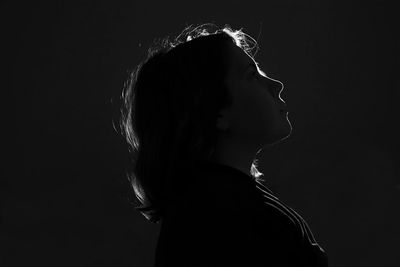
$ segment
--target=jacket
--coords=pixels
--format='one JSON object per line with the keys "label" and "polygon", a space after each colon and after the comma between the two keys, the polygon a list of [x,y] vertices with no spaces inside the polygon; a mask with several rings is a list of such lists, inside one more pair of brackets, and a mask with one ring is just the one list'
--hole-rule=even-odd
{"label": "jacket", "polygon": [[184,174],[188,187],[182,192],[170,192],[178,196],[175,201],[169,202],[166,214],[162,221],[155,253],[154,267],[164,267],[168,266],[181,267],[232,267],[236,266],[257,267],[328,267],[328,261],[327,254],[317,242],[305,220],[296,212],[282,201],[268,188],[250,176],[236,169],[226,165],[204,161],[200,163],[190,172]]}

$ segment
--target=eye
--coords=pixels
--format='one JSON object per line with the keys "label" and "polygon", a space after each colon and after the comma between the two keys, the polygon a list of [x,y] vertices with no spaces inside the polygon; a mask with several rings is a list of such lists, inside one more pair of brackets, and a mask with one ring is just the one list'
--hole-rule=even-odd
{"label": "eye", "polygon": [[256,77],[257,78],[261,77],[260,76],[258,71],[255,71],[255,73],[254,71],[252,75]]}

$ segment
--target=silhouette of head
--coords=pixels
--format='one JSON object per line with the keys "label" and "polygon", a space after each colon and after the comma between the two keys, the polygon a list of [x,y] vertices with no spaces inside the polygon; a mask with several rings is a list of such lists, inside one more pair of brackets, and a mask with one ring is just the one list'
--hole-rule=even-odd
{"label": "silhouette of head", "polygon": [[[172,43],[167,36],[148,50],[147,58],[133,70],[124,88],[120,122],[122,133],[129,144],[132,160],[131,170],[128,176],[141,207],[135,207],[151,222],[158,222],[162,217],[171,194],[184,189],[190,184],[190,179],[182,174],[191,169],[197,160],[210,160],[216,157],[222,140],[251,145],[251,149],[257,150],[290,134],[290,126],[284,114],[278,112],[283,104],[279,97],[279,93],[282,89],[282,83],[267,77],[261,71],[255,74],[256,69],[248,68],[249,63],[255,65],[249,46],[250,39],[240,30],[234,31],[228,25],[221,29],[212,24],[204,24],[194,28],[189,25]],[[251,165],[251,176],[257,180],[262,174],[258,172],[255,158]],[[214,27],[218,29],[213,33],[209,33]]]}

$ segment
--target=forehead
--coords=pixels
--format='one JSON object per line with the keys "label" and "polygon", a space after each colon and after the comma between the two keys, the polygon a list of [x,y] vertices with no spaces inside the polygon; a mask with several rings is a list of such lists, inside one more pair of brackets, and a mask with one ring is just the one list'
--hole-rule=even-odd
{"label": "forehead", "polygon": [[228,47],[229,63],[229,67],[231,74],[235,75],[243,72],[245,67],[250,64],[250,63],[255,64],[253,59],[243,50],[235,44],[231,43]]}

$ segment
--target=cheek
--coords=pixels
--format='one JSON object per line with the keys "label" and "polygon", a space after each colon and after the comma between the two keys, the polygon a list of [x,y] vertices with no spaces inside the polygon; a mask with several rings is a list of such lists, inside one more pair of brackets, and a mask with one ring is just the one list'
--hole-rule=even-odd
{"label": "cheek", "polygon": [[249,131],[256,130],[260,131],[263,126],[267,127],[271,125],[274,121],[274,117],[276,116],[274,108],[274,104],[266,92],[258,91],[258,92],[254,90],[252,94],[249,89],[249,93],[238,96],[239,101],[237,106],[238,108],[236,113],[238,122],[243,131],[245,127]]}
{"label": "cheek", "polygon": [[256,89],[253,94],[249,95],[246,99],[246,106],[252,113],[253,114],[261,119],[263,118],[266,119],[270,118],[275,116],[274,111],[275,113],[275,103],[271,96],[270,96],[268,92],[265,91],[265,89],[256,88]]}

